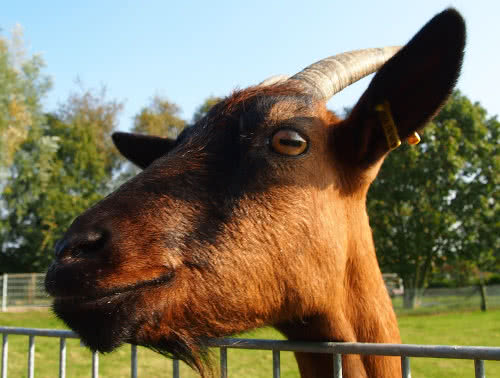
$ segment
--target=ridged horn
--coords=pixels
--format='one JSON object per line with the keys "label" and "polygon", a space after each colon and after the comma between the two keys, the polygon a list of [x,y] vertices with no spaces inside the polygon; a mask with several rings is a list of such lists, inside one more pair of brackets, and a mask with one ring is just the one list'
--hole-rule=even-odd
{"label": "ridged horn", "polygon": [[304,89],[314,97],[319,100],[328,100],[334,95],[353,83],[376,71],[396,53],[400,50],[401,46],[392,46],[390,47],[365,49],[342,53],[319,61],[309,66],[289,79],[300,82]]}
{"label": "ridged horn", "polygon": [[267,86],[285,82],[290,76],[286,75],[276,75],[270,77],[258,84],[258,86]]}

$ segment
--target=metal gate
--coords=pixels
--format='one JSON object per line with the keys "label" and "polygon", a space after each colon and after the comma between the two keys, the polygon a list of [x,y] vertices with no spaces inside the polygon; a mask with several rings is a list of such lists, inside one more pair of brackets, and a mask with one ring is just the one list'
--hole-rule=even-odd
{"label": "metal gate", "polygon": [[[474,361],[476,378],[485,377],[484,360],[495,360],[500,361],[500,347],[482,347],[400,344],[354,343],[332,342],[303,342],[275,340],[225,338],[227,339],[211,339],[208,346],[220,348],[220,378],[227,378],[227,348],[269,350],[273,355],[273,378],[280,378],[280,351],[304,352],[309,353],[326,353],[334,355],[334,378],[342,378],[342,356],[349,354],[392,356],[401,356],[403,378],[411,378],[410,357],[421,357],[467,359]],[[25,335],[29,337],[28,361],[28,378],[34,378],[35,358],[35,337],[55,337],[60,339],[59,360],[59,378],[66,378],[66,339],[70,338],[79,339],[78,335],[71,331],[62,330],[7,327],[0,327],[0,332],[3,336],[2,343],[2,355],[1,378],[7,378],[8,360],[8,335]],[[137,346],[131,345],[131,378],[137,378]],[[99,364],[98,353],[92,352],[92,377],[97,378],[99,374]],[[173,378],[179,378],[179,360],[173,360]]]}

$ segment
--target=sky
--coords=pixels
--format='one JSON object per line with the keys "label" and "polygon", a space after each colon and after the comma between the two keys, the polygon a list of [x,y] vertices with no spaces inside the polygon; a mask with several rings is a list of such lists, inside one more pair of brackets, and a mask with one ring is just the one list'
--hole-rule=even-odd
{"label": "sky", "polygon": [[[497,97],[500,27],[500,1],[463,0],[373,1],[268,1],[130,1],[124,0],[50,1],[1,0],[0,27],[4,36],[17,24],[22,25],[29,53],[40,53],[47,65],[44,72],[52,78],[53,87],[45,101],[46,111],[55,110],[77,87],[77,79],[87,88],[97,89],[106,86],[109,99],[117,99],[125,104],[118,129],[127,130],[132,126],[133,117],[157,95],[164,96],[182,108],[181,116],[190,122],[195,109],[209,96],[226,96],[234,89],[256,84],[270,76],[278,74],[294,74],[317,60],[346,51],[362,48],[404,44],[434,15],[452,5],[466,18],[468,30],[466,53],[458,88],[473,101],[479,101],[490,115],[500,114],[500,102]],[[335,96],[329,103],[330,109],[339,110],[355,103],[369,83],[369,79],[364,79]]]}

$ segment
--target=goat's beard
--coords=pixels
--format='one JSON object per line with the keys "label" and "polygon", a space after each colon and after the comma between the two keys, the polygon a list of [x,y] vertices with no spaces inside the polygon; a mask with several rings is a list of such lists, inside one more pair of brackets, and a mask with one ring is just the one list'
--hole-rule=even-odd
{"label": "goat's beard", "polygon": [[131,303],[133,300],[133,294],[125,295],[119,294],[98,299],[87,299],[79,297],[65,298],[55,298],[52,308],[57,317],[61,319],[66,325],[77,333],[81,338],[84,344],[93,350],[105,353],[110,352],[131,339],[134,332],[140,322],[140,318],[136,314]]}
{"label": "goat's beard", "polygon": [[212,372],[206,339],[202,337],[194,337],[185,332],[178,332],[172,329],[166,336],[156,331],[157,337],[151,337],[145,329],[150,329],[155,326],[155,319],[161,318],[161,310],[157,310],[153,315],[139,310],[141,302],[138,293],[125,293],[99,299],[87,300],[80,298],[55,298],[52,308],[57,317],[78,334],[85,345],[94,351],[108,353],[126,343],[144,346],[170,358],[175,358],[183,361],[191,367],[199,372],[202,377],[212,376]]}

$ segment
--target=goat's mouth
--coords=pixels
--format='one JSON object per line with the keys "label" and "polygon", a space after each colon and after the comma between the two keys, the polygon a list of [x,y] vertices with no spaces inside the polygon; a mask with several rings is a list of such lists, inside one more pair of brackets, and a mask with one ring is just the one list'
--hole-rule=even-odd
{"label": "goat's mouth", "polygon": [[96,288],[86,295],[78,294],[57,294],[58,290],[54,288],[57,284],[47,278],[46,285],[47,291],[53,296],[55,302],[68,302],[68,304],[76,305],[80,304],[85,305],[97,305],[117,300],[124,296],[134,293],[139,292],[143,289],[150,287],[164,286],[169,284],[172,280],[175,272],[171,271],[152,279],[140,281],[132,284],[120,286],[108,289],[100,289]]}

